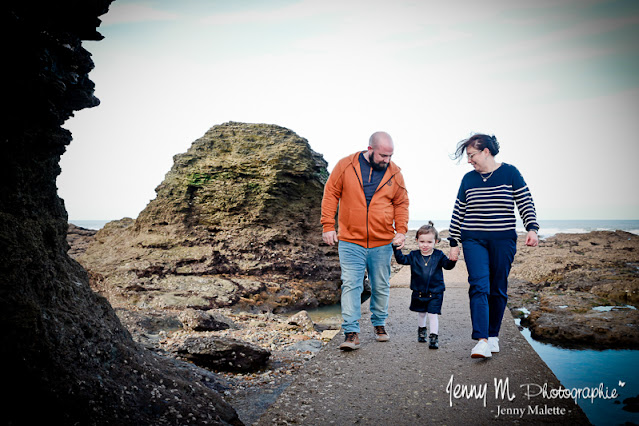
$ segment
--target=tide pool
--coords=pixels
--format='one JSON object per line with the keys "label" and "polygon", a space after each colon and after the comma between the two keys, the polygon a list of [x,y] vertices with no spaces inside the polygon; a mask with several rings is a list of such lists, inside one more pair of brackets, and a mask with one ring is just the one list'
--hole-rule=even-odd
{"label": "tide pool", "polygon": [[[614,388],[618,396],[612,400],[599,397],[592,399],[580,398],[577,402],[593,425],[610,425],[639,424],[639,413],[630,412],[623,409],[625,399],[639,396],[639,375],[636,370],[639,365],[639,350],[611,350],[569,349],[534,340],[527,328],[522,328],[522,334],[537,353],[553,372],[566,389],[591,389],[601,387],[610,394]],[[515,322],[520,323],[518,318]]]}

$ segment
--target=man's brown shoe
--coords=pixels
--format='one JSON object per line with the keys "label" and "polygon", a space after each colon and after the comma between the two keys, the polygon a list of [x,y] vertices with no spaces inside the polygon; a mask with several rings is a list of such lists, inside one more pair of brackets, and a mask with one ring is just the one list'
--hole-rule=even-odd
{"label": "man's brown shoe", "polygon": [[354,332],[349,332],[345,333],[345,340],[339,347],[339,349],[349,351],[359,349],[360,345],[360,341],[358,335],[358,333]]}
{"label": "man's brown shoe", "polygon": [[389,340],[390,338],[386,331],[384,326],[376,326],[374,327],[375,331],[376,339],[379,342],[385,342]]}

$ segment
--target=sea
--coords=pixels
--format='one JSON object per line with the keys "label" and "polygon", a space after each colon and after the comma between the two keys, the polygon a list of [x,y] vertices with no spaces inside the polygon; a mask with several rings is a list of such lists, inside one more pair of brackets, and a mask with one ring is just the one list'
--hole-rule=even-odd
{"label": "sea", "polygon": [[[587,233],[593,231],[611,231],[620,230],[639,235],[639,220],[539,220],[539,236],[541,239],[550,237],[559,233]],[[450,219],[445,220],[432,220],[435,227],[440,232],[449,228],[450,224]],[[428,224],[428,220],[409,220],[409,230],[416,230],[423,225]],[[516,226],[517,232],[525,233],[525,229],[522,222],[519,219]]]}
{"label": "sea", "polygon": [[[536,341],[527,328],[522,328],[522,334],[566,389],[600,395],[593,398],[579,398],[577,402],[593,425],[639,425],[639,413],[625,410],[623,401],[629,398],[639,398],[639,350],[612,350],[573,349]],[[639,220],[539,220],[540,229],[539,234],[540,238],[547,238],[560,233],[584,233],[603,230],[611,231],[620,230],[639,235]],[[339,304],[310,311],[311,318],[318,321],[326,317],[340,316]],[[109,220],[70,220],[74,225],[89,229],[100,230]],[[432,220],[438,232],[449,228],[449,220]],[[422,225],[427,224],[429,220],[410,220],[408,229],[415,230]],[[518,223],[517,228],[518,232],[525,232],[523,224]],[[605,398],[614,390],[617,394],[617,398]]]}
{"label": "sea", "polygon": [[[539,238],[547,238],[559,233],[587,233],[593,231],[606,230],[610,231],[621,230],[639,235],[639,220],[539,220],[540,229],[539,234]],[[111,220],[76,220],[72,219],[68,221],[77,226],[89,229],[98,230]],[[432,220],[436,229],[440,232],[449,228],[450,224],[449,219],[445,220]],[[428,223],[428,220],[409,220],[409,230],[416,230],[421,226]],[[517,231],[524,233],[525,229],[522,223],[518,220],[517,227]]]}

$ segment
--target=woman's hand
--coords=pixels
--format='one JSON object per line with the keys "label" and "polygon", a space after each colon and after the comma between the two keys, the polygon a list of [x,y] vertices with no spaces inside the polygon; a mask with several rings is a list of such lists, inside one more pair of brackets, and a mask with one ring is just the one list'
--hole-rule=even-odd
{"label": "woman's hand", "polygon": [[538,246],[538,236],[536,232],[532,230],[528,232],[526,239],[526,244],[527,246],[536,247]]}
{"label": "woman's hand", "polygon": [[457,261],[459,258],[460,248],[459,246],[455,246],[450,248],[449,257],[450,260],[453,261]]}

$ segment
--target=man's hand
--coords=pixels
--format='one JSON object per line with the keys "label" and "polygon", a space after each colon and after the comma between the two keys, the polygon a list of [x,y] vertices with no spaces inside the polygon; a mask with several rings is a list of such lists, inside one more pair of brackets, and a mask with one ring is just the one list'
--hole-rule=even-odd
{"label": "man's hand", "polygon": [[393,248],[397,249],[401,249],[404,247],[405,241],[405,235],[400,233],[397,233],[394,238],[392,242],[392,244]]}
{"label": "man's hand", "polygon": [[336,231],[327,231],[329,232],[325,232],[322,234],[323,240],[325,243],[331,246],[335,245],[338,241],[337,235]]}
{"label": "man's hand", "polygon": [[458,261],[460,252],[460,246],[450,247],[449,258],[452,261]]}
{"label": "man's hand", "polygon": [[528,232],[526,239],[526,245],[529,246],[534,247],[538,246],[538,236],[536,232],[532,230]]}

